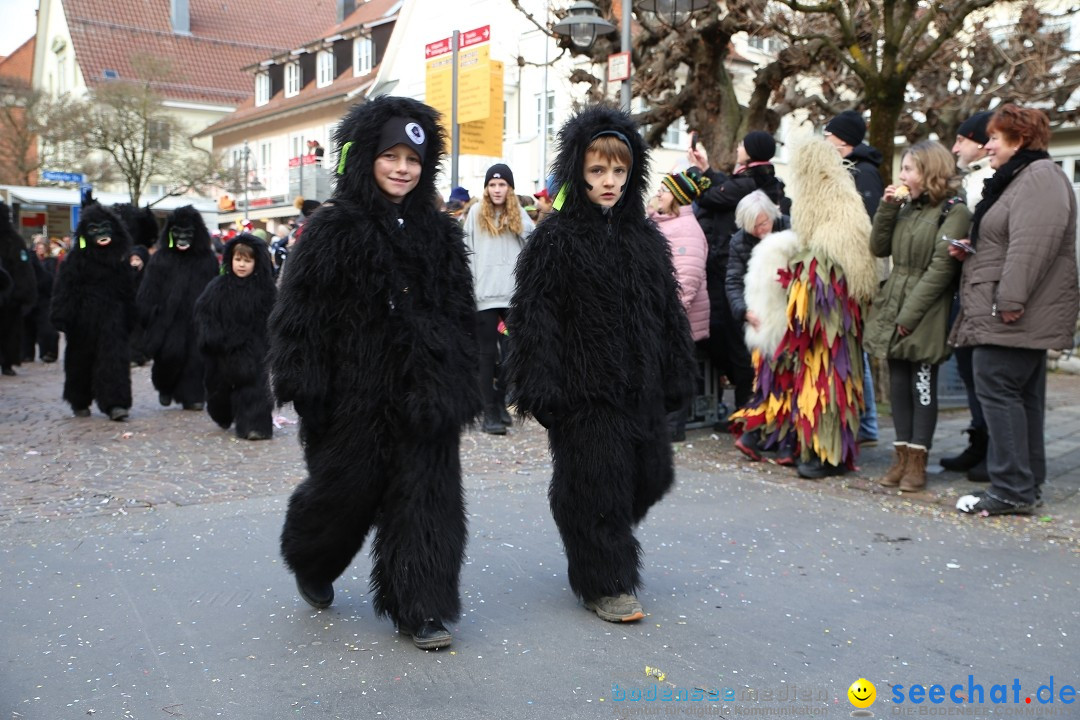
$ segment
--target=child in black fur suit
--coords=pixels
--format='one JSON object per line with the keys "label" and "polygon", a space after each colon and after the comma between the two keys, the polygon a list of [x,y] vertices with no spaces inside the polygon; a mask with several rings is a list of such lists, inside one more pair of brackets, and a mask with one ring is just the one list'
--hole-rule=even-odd
{"label": "child in black fur suit", "polygon": [[147,263],[137,297],[145,355],[153,358],[151,378],[163,407],[178,401],[187,410],[202,410],[204,405],[203,363],[196,339],[193,312],[195,302],[206,286],[218,273],[218,261],[211,245],[210,235],[200,214],[189,204],[170,213],[158,243],[158,249]]}
{"label": "child in black fur suit", "polygon": [[200,350],[204,360],[207,409],[211,418],[224,429],[230,428],[235,418],[236,437],[251,440],[269,439],[272,434],[273,399],[270,391],[267,362],[269,345],[267,323],[276,295],[271,259],[266,244],[256,236],[244,233],[226,243],[221,275],[210,282],[195,304],[195,321]]}
{"label": "child in black fur suit", "polygon": [[13,366],[21,365],[22,355],[23,318],[31,311],[37,300],[37,281],[26,245],[14,226],[8,205],[0,200],[0,264],[10,277],[12,286],[4,301],[0,303],[0,373],[11,377],[17,374]]}
{"label": "child in black fur suit", "polygon": [[77,417],[89,417],[91,400],[96,400],[99,409],[114,420],[123,420],[128,416],[132,401],[130,373],[129,334],[136,321],[133,280],[126,258],[130,248],[130,239],[122,223],[112,211],[94,203],[83,207],[73,246],[59,267],[58,277],[53,292],[51,318],[54,326],[66,335],[64,399],[68,401]]}
{"label": "child in black fur suit", "polygon": [[380,97],[353,108],[338,127],[335,140],[339,146],[338,182],[332,199],[313,213],[289,258],[270,323],[272,384],[279,402],[292,401],[301,421],[301,433],[309,475],[291,496],[280,547],[304,600],[319,609],[333,601],[333,582],[349,565],[374,525],[371,585],[376,612],[388,617],[422,649],[445,647],[452,639],[444,624],[456,619],[460,613],[459,578],[467,538],[459,455],[459,431],[479,413],[474,293],[461,230],[455,221],[437,209],[435,181],[445,142],[435,110],[410,98]]}
{"label": "child in black fur suit", "polygon": [[667,240],[646,216],[642,197],[649,168],[646,146],[628,115],[613,109],[592,106],[567,122],[561,131],[554,174],[561,187],[554,206],[557,211],[541,222],[520,254],[515,271],[517,286],[509,311],[508,326],[512,342],[509,364],[510,385],[516,386],[518,412],[530,414],[547,427],[554,466],[548,498],[567,553],[569,584],[589,609],[605,620],[627,622],[643,618],[643,609],[634,595],[640,584],[641,549],[632,528],[669,489],[675,479],[666,416],[695,390],[696,362],[688,323],[681,305]]}

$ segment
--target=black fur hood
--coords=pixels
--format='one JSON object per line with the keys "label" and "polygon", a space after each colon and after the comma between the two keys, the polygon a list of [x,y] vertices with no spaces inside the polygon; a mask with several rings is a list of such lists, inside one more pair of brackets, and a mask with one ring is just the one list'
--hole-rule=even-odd
{"label": "black fur hood", "polygon": [[237,246],[241,244],[249,246],[253,251],[255,258],[255,265],[254,272],[246,278],[236,278],[240,280],[254,279],[264,283],[273,283],[273,271],[271,259],[268,247],[265,242],[256,236],[246,233],[233,237],[225,246],[223,257],[221,274],[233,277],[232,260]]}
{"label": "black fur hood", "polygon": [[622,196],[612,212],[620,214],[630,212],[637,216],[645,216],[645,210],[643,193],[649,169],[648,150],[634,123],[628,114],[614,108],[603,106],[592,106],[583,110],[565,124],[559,133],[558,152],[552,171],[564,200],[559,212],[575,214],[586,207],[594,207],[587,197],[584,176],[584,157],[586,148],[599,135],[616,133],[628,142],[632,157],[632,165],[627,183]]}
{"label": "black fur hood", "polygon": [[383,126],[392,117],[409,117],[421,126],[426,139],[426,150],[420,179],[416,187],[403,201],[401,209],[405,215],[417,201],[435,207],[437,203],[436,183],[440,161],[445,152],[446,142],[444,131],[438,122],[438,115],[434,109],[418,101],[409,98],[382,96],[354,106],[339,124],[334,137],[339,159],[337,181],[333,197],[369,209],[391,210],[391,204],[379,190],[374,179],[373,167]]}
{"label": "black fur hood", "polygon": [[190,249],[181,254],[195,256],[213,253],[210,235],[201,214],[191,204],[174,210],[168,217],[158,242],[158,252],[182,253],[174,248],[171,236],[171,232],[174,226],[189,227],[195,229]]}
{"label": "black fur hood", "polygon": [[[119,217],[111,210],[94,202],[81,208],[80,218],[72,245],[71,252],[104,264],[119,264],[127,258],[131,249],[131,239],[126,227]],[[103,248],[95,244],[90,236],[89,226],[94,225],[101,225],[107,222],[111,225],[111,242]]]}
{"label": "black fur hood", "polygon": [[152,210],[147,206],[137,207],[129,203],[122,203],[112,205],[113,212],[117,214],[128,229],[133,245],[138,246],[151,247],[156,243],[160,232],[157,221]]}

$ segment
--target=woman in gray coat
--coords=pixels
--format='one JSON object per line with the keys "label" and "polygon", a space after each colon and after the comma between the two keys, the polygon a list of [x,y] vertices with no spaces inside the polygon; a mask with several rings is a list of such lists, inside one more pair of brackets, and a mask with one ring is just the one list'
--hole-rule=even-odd
{"label": "woman in gray coat", "polygon": [[1072,347],[1080,300],[1076,256],[1076,199],[1069,180],[1046,152],[1050,135],[1048,119],[1043,111],[1006,104],[997,110],[988,124],[990,165],[996,170],[975,210],[968,249],[952,248],[952,255],[963,262],[960,312],[949,340],[956,346],[973,346],[973,367],[976,392],[985,412],[990,439],[988,463],[989,490],[959,498],[957,508],[962,512],[983,516],[1031,512],[1041,504],[1041,487],[1047,474],[1044,442],[1046,350]]}

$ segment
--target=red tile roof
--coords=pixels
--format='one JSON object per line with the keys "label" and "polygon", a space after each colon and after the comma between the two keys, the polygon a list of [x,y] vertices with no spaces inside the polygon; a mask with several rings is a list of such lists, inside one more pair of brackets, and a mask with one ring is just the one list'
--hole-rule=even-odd
{"label": "red tile roof", "polygon": [[87,85],[92,88],[106,81],[103,71],[114,70],[122,80],[138,77],[131,60],[143,56],[162,59],[171,66],[171,77],[153,86],[168,99],[236,106],[253,94],[252,76],[240,69],[263,58],[285,51],[310,39],[313,29],[333,25],[336,21],[336,0],[190,0],[190,35],[174,34],[171,25],[169,0],[62,0],[77,59]]}
{"label": "red tile roof", "polygon": [[32,37],[7,56],[0,56],[0,77],[16,79],[29,84],[32,79],[32,72],[35,38]]}

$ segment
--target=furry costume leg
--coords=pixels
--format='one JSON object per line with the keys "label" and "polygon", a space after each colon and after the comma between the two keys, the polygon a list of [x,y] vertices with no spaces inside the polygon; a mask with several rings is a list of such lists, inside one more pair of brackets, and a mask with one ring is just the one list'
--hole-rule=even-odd
{"label": "furry costume leg", "polygon": [[131,408],[132,404],[129,345],[126,333],[121,338],[113,337],[108,333],[102,333],[97,340],[97,349],[93,372],[93,393],[99,409],[106,414],[114,407]]}
{"label": "furry costume leg", "polygon": [[234,418],[233,389],[230,384],[223,380],[223,374],[216,363],[207,361],[205,369],[205,380],[206,408],[211,419],[222,429],[227,429],[232,425]]}
{"label": "furry costume leg", "polygon": [[669,491],[674,483],[674,469],[667,417],[661,405],[651,411],[646,410],[642,416],[640,433],[635,450],[635,488],[632,512],[634,525],[639,523],[645,516],[649,509]]}
{"label": "furry costume leg", "polygon": [[[305,454],[310,474],[294,491],[290,499],[280,540],[282,555],[287,565],[295,574],[313,582],[333,582],[348,567],[361,547],[380,507],[386,479],[385,460],[374,441],[354,442],[352,435],[339,431],[308,438]],[[344,436],[346,441],[335,440]]]}
{"label": "furry costume leg", "polygon": [[[553,458],[553,473],[549,494],[549,502],[566,551],[569,581],[572,591],[584,600],[635,592],[639,586],[641,547],[631,531],[636,514],[644,515],[644,508],[637,507],[636,490],[645,484],[635,467],[641,430],[625,411],[597,403],[568,414],[548,432]],[[652,493],[643,493],[642,506],[648,496],[657,494],[655,488]],[[666,442],[666,426],[661,425],[661,431]]]}
{"label": "furry costume leg", "polygon": [[204,365],[202,356],[193,337],[192,337],[177,377],[175,386],[171,394],[175,401],[186,405],[205,402],[204,373]]}
{"label": "furry costume leg", "polygon": [[246,439],[250,433],[254,431],[264,438],[271,438],[273,430],[272,418],[273,402],[266,374],[264,372],[255,384],[234,387],[231,393],[230,406],[235,410],[236,435],[241,438]]}
{"label": "furry costume leg", "polygon": [[393,478],[385,491],[372,550],[373,566],[371,580],[376,612],[391,617],[399,626],[416,628],[429,617],[444,622],[457,620],[460,612],[459,576],[464,557],[467,532],[459,453],[459,437],[456,430],[432,437],[417,437],[411,434],[401,437],[395,449]]}
{"label": "furry costume leg", "polygon": [[7,305],[0,312],[0,363],[5,367],[21,365],[22,354],[23,319],[17,305]]}
{"label": "furry costume leg", "polygon": [[74,338],[69,334],[67,338],[64,360],[65,380],[63,394],[63,399],[69,402],[73,410],[88,409],[93,399],[93,385],[94,367],[96,360],[92,353],[85,347],[86,341],[79,338]]}

